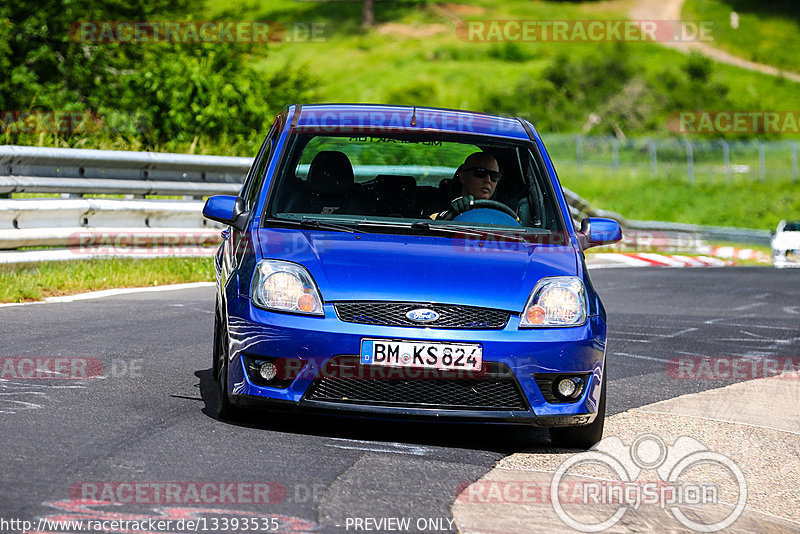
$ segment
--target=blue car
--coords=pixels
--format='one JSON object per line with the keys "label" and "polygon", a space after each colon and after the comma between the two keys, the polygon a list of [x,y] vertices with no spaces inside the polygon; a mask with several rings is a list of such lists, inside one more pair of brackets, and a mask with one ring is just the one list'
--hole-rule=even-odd
{"label": "blue car", "polygon": [[222,419],[234,418],[243,407],[296,410],[357,417],[448,420],[548,427],[554,445],[585,448],[601,440],[606,402],[606,314],[585,268],[583,249],[621,239],[617,221],[588,217],[576,230],[554,168],[538,133],[528,121],[465,111],[418,107],[338,105],[290,105],[278,115],[253,163],[238,196],[214,195],[205,202],[204,217],[227,225],[215,262],[217,289],[212,373],[218,385],[217,415]]}

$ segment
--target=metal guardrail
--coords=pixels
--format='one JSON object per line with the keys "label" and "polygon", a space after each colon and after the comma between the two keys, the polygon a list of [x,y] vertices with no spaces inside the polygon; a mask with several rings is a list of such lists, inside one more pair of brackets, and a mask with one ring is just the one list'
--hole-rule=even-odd
{"label": "metal guardrail", "polygon": [[187,195],[198,196],[222,193],[235,194],[239,190],[244,177],[251,165],[253,158],[159,153],[37,147],[2,145],[0,149],[0,193],[130,194],[139,196],[154,195]]}
{"label": "metal guardrail", "polygon": [[[129,247],[146,246],[150,252],[168,256],[172,246],[176,255],[208,255],[208,245],[219,241],[219,225],[206,220],[201,216],[202,202],[197,198],[213,194],[237,194],[252,162],[252,158],[158,153],[13,146],[0,146],[0,194],[21,193],[58,193],[71,198],[0,199],[0,250],[0,262],[76,258],[107,255],[131,254]],[[616,213],[596,209],[575,193],[564,189],[574,219],[579,220],[586,215],[615,218],[627,230],[651,232],[683,239],[699,238],[718,241],[768,244],[771,236],[766,231],[629,220]],[[84,246],[82,254],[63,251],[9,251],[27,247],[71,247]],[[449,176],[449,170],[431,167],[422,171],[433,181]],[[195,200],[157,200],[143,198],[149,195],[169,195],[188,196]],[[123,194],[125,199],[72,198],[99,194]],[[373,175],[382,169],[356,168],[356,175]]]}
{"label": "metal guardrail", "polygon": [[[201,197],[214,194],[237,194],[252,162],[250,158],[156,153],[14,146],[0,146],[0,194],[23,193],[56,193],[69,198],[48,198],[0,199],[0,255],[0,263],[38,261],[106,256],[158,257],[167,255],[186,256],[208,255],[219,240],[219,225],[203,218]],[[192,200],[157,200],[144,198],[151,195],[189,196]],[[124,194],[126,199],[79,198],[84,195]],[[15,250],[29,247],[64,247],[59,250]]]}

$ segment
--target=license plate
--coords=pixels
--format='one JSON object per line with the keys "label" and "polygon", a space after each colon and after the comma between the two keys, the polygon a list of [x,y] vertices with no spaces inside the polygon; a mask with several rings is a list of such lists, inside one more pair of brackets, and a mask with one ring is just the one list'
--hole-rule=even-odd
{"label": "license plate", "polygon": [[465,370],[480,371],[482,366],[482,346],[478,344],[427,342],[420,342],[396,340],[362,339],[360,359],[362,364],[402,367],[412,367],[448,370]]}

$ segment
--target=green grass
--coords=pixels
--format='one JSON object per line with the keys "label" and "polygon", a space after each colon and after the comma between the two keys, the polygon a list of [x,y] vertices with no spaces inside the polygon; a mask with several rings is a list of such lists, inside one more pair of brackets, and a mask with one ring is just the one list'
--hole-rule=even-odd
{"label": "green grass", "polygon": [[[493,111],[485,108],[484,98],[487,92],[514,87],[522,77],[537,79],[558,53],[579,59],[596,52],[598,44],[582,42],[479,43],[462,41],[456,34],[456,15],[463,20],[532,19],[617,19],[625,17],[621,11],[593,2],[516,2],[502,0],[495,3],[477,2],[458,16],[433,3],[407,2],[387,13],[388,3],[375,3],[378,28],[363,31],[357,25],[360,3],[327,2],[323,4],[284,1],[242,8],[241,18],[308,23],[329,17],[330,28],[326,42],[285,42],[271,45],[265,54],[253,55],[254,64],[265,72],[273,72],[288,64],[304,64],[317,80],[320,101],[415,104]],[[728,86],[736,109],[800,109],[800,92],[797,84],[779,78],[725,65],[715,65],[712,80]],[[654,86],[660,85],[665,69],[677,72],[687,59],[682,53],[651,43],[630,43],[627,49],[644,77]],[[654,109],[657,127],[654,135],[669,136],[667,117],[672,110]],[[520,99],[512,104],[522,114],[538,108],[541,104]],[[229,5],[221,0],[209,0],[209,10],[213,12]],[[380,27],[380,21],[391,21],[392,25]],[[586,109],[586,117],[594,110]],[[431,35],[424,35],[426,27]]]}
{"label": "green grass", "polygon": [[163,258],[143,259],[112,258],[108,259],[91,259],[62,262],[45,262],[34,264],[0,266],[0,302],[19,302],[40,300],[50,296],[65,295],[105,289],[127,287],[142,287],[213,280],[213,258]]}
{"label": "green grass", "polygon": [[[765,2],[748,0],[686,0],[681,17],[685,20],[710,21],[714,23],[713,35],[714,39],[713,45],[750,60],[771,65],[783,70],[800,72],[800,11],[795,0],[774,0]],[[731,14],[734,10],[739,15],[739,27],[735,29],[731,25]]]}

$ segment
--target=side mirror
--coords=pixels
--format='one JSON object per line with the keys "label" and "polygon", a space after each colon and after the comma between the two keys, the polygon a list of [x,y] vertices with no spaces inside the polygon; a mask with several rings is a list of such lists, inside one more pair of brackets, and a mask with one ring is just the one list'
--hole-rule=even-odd
{"label": "side mirror", "polygon": [[244,202],[242,198],[231,195],[215,195],[208,198],[203,209],[203,215],[208,219],[232,226],[243,232],[247,213],[244,210]]}
{"label": "side mirror", "polygon": [[591,247],[620,241],[622,237],[621,227],[617,221],[612,219],[592,217],[583,219],[581,223],[580,233],[582,237],[582,243],[583,249],[587,249]]}

